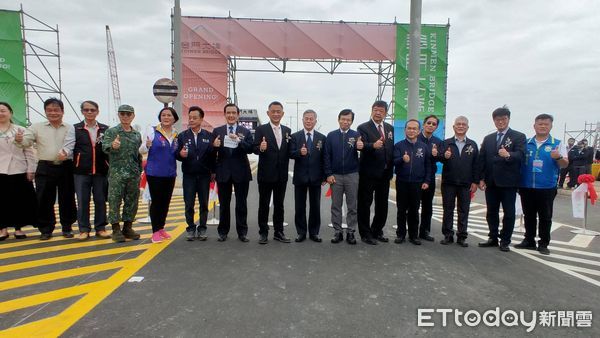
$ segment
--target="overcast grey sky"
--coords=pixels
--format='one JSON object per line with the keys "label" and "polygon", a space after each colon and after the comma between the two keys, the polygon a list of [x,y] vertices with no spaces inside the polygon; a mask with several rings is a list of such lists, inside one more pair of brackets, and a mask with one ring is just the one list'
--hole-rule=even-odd
{"label": "overcast grey sky", "polygon": [[[565,121],[570,129],[582,129],[584,121],[593,122],[600,120],[600,37],[600,0],[532,0],[528,1],[506,0],[423,0],[423,23],[444,24],[450,19],[449,60],[447,115],[450,122],[458,115],[466,115],[471,121],[470,137],[479,140],[492,129],[491,110],[506,103],[513,112],[511,126],[531,136],[534,115],[545,112],[555,115],[554,134],[562,138]],[[108,114],[114,110],[109,103],[109,89],[105,34],[105,25],[110,25],[116,53],[122,100],[136,107],[137,123],[143,126],[155,122],[159,104],[152,95],[152,85],[157,78],[170,77],[170,12],[174,1],[167,0],[129,1],[116,0],[90,1],[32,0],[23,2],[25,12],[50,24],[59,26],[61,46],[63,89],[74,105],[88,98],[100,102],[103,122],[109,122]],[[358,75],[352,76],[334,75],[274,74],[239,72],[238,77],[238,92],[241,108],[257,108],[264,120],[267,103],[275,99],[285,102],[298,100],[310,103],[300,106],[300,110],[311,108],[318,112],[322,132],[337,128],[336,117],[341,108],[351,107],[357,114],[356,123],[369,119],[370,106],[377,92],[377,76]],[[388,22],[409,22],[410,0],[278,1],[254,0],[194,1],[182,0],[182,14],[192,16],[222,16],[247,17]],[[20,1],[5,0],[0,7],[15,10],[19,8]],[[296,105],[286,104],[287,116],[295,115]],[[29,38],[44,39],[32,33]],[[72,122],[76,118],[71,115],[66,118]]]}

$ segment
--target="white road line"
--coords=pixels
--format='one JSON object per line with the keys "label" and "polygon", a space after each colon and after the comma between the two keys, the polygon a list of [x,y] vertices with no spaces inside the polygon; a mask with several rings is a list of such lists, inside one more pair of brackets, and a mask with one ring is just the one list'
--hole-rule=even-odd
{"label": "white road line", "polygon": [[586,248],[588,247],[594,238],[594,236],[580,235],[582,234],[577,234],[569,241],[569,245],[577,247]]}
{"label": "white road line", "polygon": [[[512,252],[523,256],[533,260],[537,262],[548,266],[556,269],[560,271],[587,282],[600,288],[600,281],[594,279],[589,277],[573,271],[572,267],[565,268],[565,264],[557,263],[545,260],[530,253],[534,251],[524,250],[512,250]],[[483,240],[487,239],[487,236],[476,234],[472,235]]]}

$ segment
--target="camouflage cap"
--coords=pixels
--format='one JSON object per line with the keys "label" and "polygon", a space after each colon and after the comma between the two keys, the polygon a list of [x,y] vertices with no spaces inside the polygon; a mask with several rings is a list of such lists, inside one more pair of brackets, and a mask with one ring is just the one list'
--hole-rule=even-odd
{"label": "camouflage cap", "polygon": [[132,106],[125,104],[123,104],[118,107],[118,112],[126,112],[135,113],[134,108]]}

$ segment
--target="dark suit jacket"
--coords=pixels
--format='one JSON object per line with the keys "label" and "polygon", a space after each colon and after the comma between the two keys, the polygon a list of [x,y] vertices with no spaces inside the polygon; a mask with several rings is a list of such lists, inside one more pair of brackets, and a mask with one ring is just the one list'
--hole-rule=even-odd
{"label": "dark suit jacket", "polygon": [[504,159],[498,155],[498,150],[501,148],[496,146],[497,131],[488,135],[484,138],[479,155],[479,167],[480,173],[479,177],[485,181],[486,185],[502,187],[519,187],[521,175],[521,166],[524,159],[524,153],[526,138],[525,134],[509,128],[503,138],[501,143],[510,154],[509,159]]}
{"label": "dark suit jacket", "polygon": [[215,148],[216,162],[215,170],[217,182],[227,182],[231,179],[236,183],[246,182],[252,180],[250,165],[247,154],[252,153],[253,136],[249,130],[238,124],[236,129],[236,133],[240,139],[237,148],[229,148],[224,146],[224,140],[230,136],[226,125],[221,126],[214,129],[212,134],[213,140],[219,135],[221,142],[221,147]]}
{"label": "dark suit jacket", "polygon": [[360,134],[364,143],[364,147],[361,153],[359,172],[361,176],[365,175],[371,178],[380,179],[391,179],[393,175],[393,162],[394,140],[394,133],[393,126],[387,123],[383,122],[385,139],[384,146],[380,149],[373,148],[374,143],[381,138],[380,134],[372,120],[370,120],[358,126],[357,130]]}
{"label": "dark suit jacket", "polygon": [[304,129],[292,134],[289,145],[289,157],[294,160],[294,170],[293,185],[320,185],[325,180],[324,167],[325,136],[317,131],[313,130],[311,134],[313,142],[312,147],[308,151],[307,155],[303,156],[300,153],[301,149],[306,143],[306,137]]}
{"label": "dark suit jacket", "polygon": [[[189,128],[177,135],[178,146],[176,154],[176,159],[182,162],[182,171],[184,174],[205,175],[210,175],[214,170],[214,155],[212,143],[213,139],[210,133],[202,128],[196,140],[194,142],[194,135],[190,128]],[[180,152],[186,144],[188,148],[188,155],[185,159],[180,156]]]}
{"label": "dark suit jacket", "polygon": [[[288,167],[289,163],[288,144],[291,137],[291,129],[281,124],[282,139],[281,148],[278,148],[276,140],[270,123],[266,123],[256,128],[254,136],[253,148],[253,152],[259,156],[259,161],[258,165],[257,178],[258,183],[268,183],[287,182],[288,176]],[[264,136],[268,145],[266,150],[262,153],[259,149]]]}

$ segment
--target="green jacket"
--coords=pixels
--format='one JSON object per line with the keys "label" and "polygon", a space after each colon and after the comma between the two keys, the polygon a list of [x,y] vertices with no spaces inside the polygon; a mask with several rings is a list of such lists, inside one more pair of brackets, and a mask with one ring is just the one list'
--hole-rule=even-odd
{"label": "green jacket", "polygon": [[[102,150],[109,156],[109,176],[130,177],[140,177],[142,170],[142,155],[138,152],[142,142],[140,133],[133,129],[128,132],[123,130],[120,124],[107,130],[102,141]],[[119,135],[121,144],[119,149],[116,150],[112,148],[112,143],[115,139]]]}

